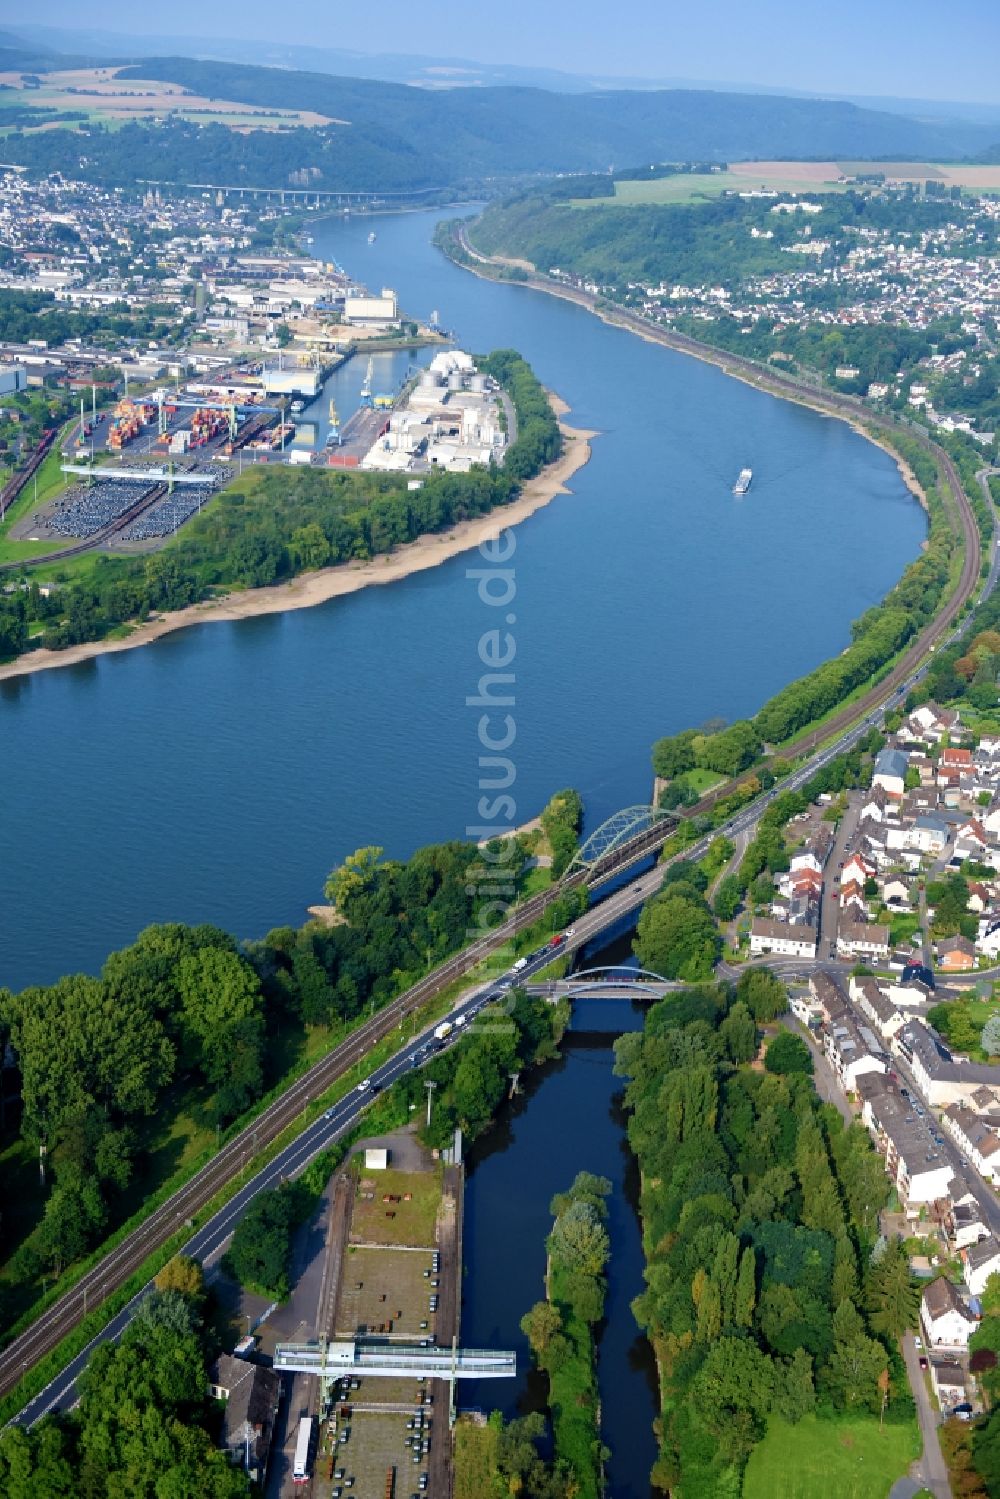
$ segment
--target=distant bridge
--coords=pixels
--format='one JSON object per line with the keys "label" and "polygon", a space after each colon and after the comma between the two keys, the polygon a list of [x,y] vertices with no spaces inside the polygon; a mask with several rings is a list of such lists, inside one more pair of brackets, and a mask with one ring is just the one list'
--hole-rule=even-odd
{"label": "distant bridge", "polygon": [[516,1376],[516,1353],[507,1351],[460,1349],[401,1342],[359,1340],[280,1345],[276,1347],[273,1366],[276,1371],[312,1374],[327,1382],[345,1375],[455,1379],[460,1378],[503,1378]]}
{"label": "distant bridge", "polygon": [[548,998],[595,996],[605,998],[630,998],[661,999],[671,991],[686,987],[683,983],[666,979],[656,973],[623,965],[614,965],[581,971],[563,978],[526,986],[529,993]]}
{"label": "distant bridge", "polygon": [[388,208],[395,205],[413,205],[443,191],[441,186],[412,190],[386,191],[352,191],[306,187],[290,187],[194,182],[183,183],[156,179],[137,179],[139,185],[175,192],[209,192],[227,197],[276,199],[283,203],[287,200],[319,203],[326,202],[346,207],[377,207]]}

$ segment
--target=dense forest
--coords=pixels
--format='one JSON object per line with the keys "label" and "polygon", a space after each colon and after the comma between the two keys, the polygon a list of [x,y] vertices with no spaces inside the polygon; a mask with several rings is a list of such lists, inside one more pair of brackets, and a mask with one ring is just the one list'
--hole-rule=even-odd
{"label": "dense forest", "polygon": [[617,1070],[628,1079],[629,1140],[640,1162],[647,1287],[634,1308],[654,1344],[661,1380],[660,1455],[653,1475],[657,1485],[690,1499],[737,1495],[747,1457],[775,1418],[794,1423],[817,1411],[834,1423],[840,1415],[870,1413],[872,1421],[911,1422],[914,1410],[896,1340],[916,1319],[918,1296],[901,1243],[879,1241],[878,1212],[889,1193],[883,1165],[860,1124],[845,1128],[837,1113],[820,1105],[810,1079],[808,1049],[783,1045],[764,1072],[748,1067],[758,1050],[759,1028],[785,1007],[784,990],[768,972],[746,973],[734,991],[721,986],[683,992],[652,1008],[644,1030],[616,1042]]}
{"label": "dense forest", "polygon": [[339,124],[313,129],[237,132],[218,124],[129,124],[118,131],[89,125],[80,130],[11,131],[5,138],[5,158],[43,172],[67,171],[107,185],[131,185],[137,177],[288,187],[292,174],[308,169],[314,187],[336,190],[411,191],[544,172],[606,172],[614,162],[695,161],[783,157],[791,152],[822,157],[949,158],[989,146],[989,133],[977,125],[934,124],[827,100],[687,90],[594,91],[570,95],[526,87],[425,89],[394,83],[216,61],[156,57],[123,69],[123,77],[169,80],[209,98],[236,100],[250,106],[312,110]]}
{"label": "dense forest", "polygon": [[562,439],[558,424],[541,387],[524,361],[514,351],[498,351],[479,364],[510,391],[518,420],[518,434],[501,467],[475,468],[468,474],[429,473],[420,490],[410,491],[406,475],[374,475],[330,470],[282,467],[251,469],[186,526],[174,542],[147,558],[113,558],[100,553],[85,573],[75,575],[46,599],[35,585],[0,598],[0,659],[19,655],[27,644],[29,624],[36,619],[45,623],[44,644],[53,649],[100,638],[121,623],[189,605],[227,587],[255,588],[285,581],[302,572],[391,552],[394,547],[511,503],[523,483],[560,455]]}
{"label": "dense forest", "polygon": [[208,1394],[208,1363],[216,1350],[204,1318],[204,1297],[199,1266],[176,1261],[159,1280],[165,1286],[148,1295],[118,1343],[105,1343],[93,1352],[79,1381],[79,1403],[70,1413],[47,1418],[29,1431],[11,1424],[0,1435],[0,1491],[9,1499],[107,1499],[110,1495],[172,1499],[249,1499],[253,1491],[245,1474],[215,1445],[222,1413]]}
{"label": "dense forest", "polygon": [[[333,1040],[366,1013],[380,1007],[468,939],[492,887],[478,876],[484,856],[472,843],[450,843],[421,849],[404,863],[384,859],[379,848],[360,849],[329,877],[326,894],[336,905],[339,924],[281,928],[242,946],[217,927],[170,924],[148,927],[132,946],[109,956],[99,976],[75,975],[16,994],[0,989],[0,1046],[13,1045],[21,1081],[21,1110],[7,1109],[7,1137],[17,1122],[28,1198],[0,1219],[0,1329],[9,1326],[37,1296],[45,1278],[57,1277],[147,1198],[174,1158],[172,1130],[210,1129],[212,1139],[281,1079],[302,1051],[308,1031],[323,1026]],[[503,1094],[512,1058],[541,1044],[536,1022],[527,1009],[515,1033],[490,1035],[497,1048],[496,1076],[488,1072],[485,1051],[460,1051],[435,1060],[432,1074],[442,1084],[435,1108],[435,1144],[460,1122],[473,1135]],[[516,838],[509,845],[510,882],[516,898],[530,870],[526,847]],[[551,913],[555,924],[573,917],[577,908],[572,898]],[[46,1187],[39,1192],[37,1162],[45,1161]]]}

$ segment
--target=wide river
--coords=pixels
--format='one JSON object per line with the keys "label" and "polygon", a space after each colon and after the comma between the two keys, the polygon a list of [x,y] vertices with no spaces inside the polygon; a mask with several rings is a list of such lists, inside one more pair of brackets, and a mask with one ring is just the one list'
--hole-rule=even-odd
{"label": "wide river", "polygon": [[[430,246],[435,213],[383,218],[369,246],[370,220],[329,220],[315,229],[315,248],[376,288],[392,284],[410,313],[439,316],[469,350],[516,346],[572,408],[572,421],[601,432],[572,490],[517,529],[510,628],[517,641],[515,700],[518,820],[530,818],[560,786],[580,788],[591,825],[623,805],[649,800],[651,741],[685,726],[748,714],[778,687],[846,646],[851,621],[882,596],[920,546],[925,524],[890,459],[840,423],[758,393],[705,365],[608,328],[579,308],[519,288],[485,283],[454,267]],[[74,968],[92,969],[151,920],[214,921],[246,937],[301,918],[333,865],[359,844],[380,843],[395,856],[478,823],[477,681],[479,637],[500,622],[466,573],[476,557],[461,557],[404,582],[283,616],[193,628],[141,649],[0,684],[0,744],[5,793],[0,830],[0,983],[18,988]],[[560,1060],[526,1078],[523,1092],[470,1155],[462,1337],[472,1345],[517,1347],[522,1375],[515,1383],[463,1389],[463,1403],[498,1404],[510,1415],[545,1403],[518,1322],[542,1291],[550,1198],[584,1168],[610,1177],[612,1258],[598,1366],[610,1491],[618,1499],[648,1499],[656,1397],[652,1356],[628,1309],[644,1282],[635,1164],[626,1147],[611,1048],[613,1032],[642,1025],[640,1011],[619,1001],[579,1005]],[[325,435],[328,397],[335,394],[342,421],[356,405],[364,366],[355,360],[307,414]],[[409,357],[378,358],[376,389],[398,386]],[[745,463],[755,469],[751,494],[738,502],[730,486]],[[619,962],[629,949],[620,939],[607,953]]]}
{"label": "wide river", "polygon": [[[656,737],[719,715],[731,720],[751,712],[782,684],[845,647],[851,621],[880,598],[918,551],[926,526],[890,458],[838,422],[759,393],[705,365],[610,328],[579,308],[520,288],[484,282],[453,266],[431,246],[434,212],[381,218],[374,246],[366,243],[371,220],[330,219],[316,226],[314,252],[334,258],[373,287],[395,286],[405,309],[425,318],[434,310],[470,351],[516,346],[572,408],[572,421],[601,431],[573,489],[518,528],[515,558],[516,743],[518,819],[530,818],[563,785],[582,790],[590,822],[650,796],[650,745]],[[0,752],[4,803],[0,826],[0,983],[16,988],[75,969],[96,970],[106,953],[153,920],[212,921],[246,937],[301,918],[332,867],[357,845],[377,843],[396,856],[479,823],[475,694],[480,635],[498,623],[465,574],[476,559],[461,557],[409,580],[291,614],[191,628],[148,647],[0,684]],[[354,362],[336,386],[343,420],[362,373]],[[754,486],[743,501],[729,491],[744,464],[754,467]],[[398,356],[378,369],[377,386],[400,375]]]}

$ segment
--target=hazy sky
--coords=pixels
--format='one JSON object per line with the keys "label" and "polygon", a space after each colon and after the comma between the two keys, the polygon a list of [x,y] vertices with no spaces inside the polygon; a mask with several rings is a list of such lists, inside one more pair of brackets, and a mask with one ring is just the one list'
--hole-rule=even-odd
{"label": "hazy sky", "polygon": [[21,0],[0,0],[0,22],[100,27],[131,32],[140,46],[142,33],[224,34],[237,25],[243,38],[266,38],[375,52],[431,54],[560,68],[572,72],[726,80],[799,89],[1000,103],[1000,0],[757,0],[500,0],[239,0],[233,5],[205,5],[202,0],[174,0],[165,8],[129,0],[95,0],[83,7],[71,0],[41,0],[27,8]]}

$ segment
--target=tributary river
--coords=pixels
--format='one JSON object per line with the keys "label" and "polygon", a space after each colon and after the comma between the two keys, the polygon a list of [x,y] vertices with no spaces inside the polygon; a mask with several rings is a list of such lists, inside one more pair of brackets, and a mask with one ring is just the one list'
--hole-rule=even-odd
{"label": "tributary river", "polygon": [[[484,282],[449,264],[430,244],[435,212],[379,219],[375,245],[366,243],[371,220],[329,220],[315,228],[315,254],[333,257],[374,288],[391,285],[414,316],[435,310],[468,350],[517,347],[572,408],[570,421],[602,432],[568,495],[517,528],[510,629],[516,638],[517,820],[531,818],[558,787],[579,787],[592,825],[621,806],[649,800],[651,741],[717,715],[733,720],[848,643],[850,622],[881,597],[918,550],[926,528],[891,459],[840,423],[754,391],[706,365],[611,329],[577,307],[520,288]],[[303,917],[329,870],[357,845],[378,843],[396,856],[478,824],[477,682],[479,637],[498,622],[466,574],[476,557],[461,557],[406,581],[284,616],[191,628],[145,648],[0,684],[0,982],[16,989],[72,969],[96,970],[106,953],[155,920],[213,921],[246,937]],[[578,1014],[562,1060],[538,1074],[475,1156],[470,1181],[464,1338],[523,1349],[518,1320],[541,1292],[549,1198],[583,1168],[613,1177],[609,1321],[601,1343],[600,1377],[612,1494],[646,1499],[653,1448],[649,1350],[638,1339],[628,1304],[643,1287],[631,1165],[616,1107],[609,1028],[642,1023],[631,1007],[614,1004]],[[363,371],[354,363],[333,384],[342,422],[352,410]],[[474,1393],[515,1409],[533,1396],[523,1384]],[[399,383],[407,356],[378,360],[375,387]],[[755,470],[751,493],[737,501],[730,487],[744,464]]]}

